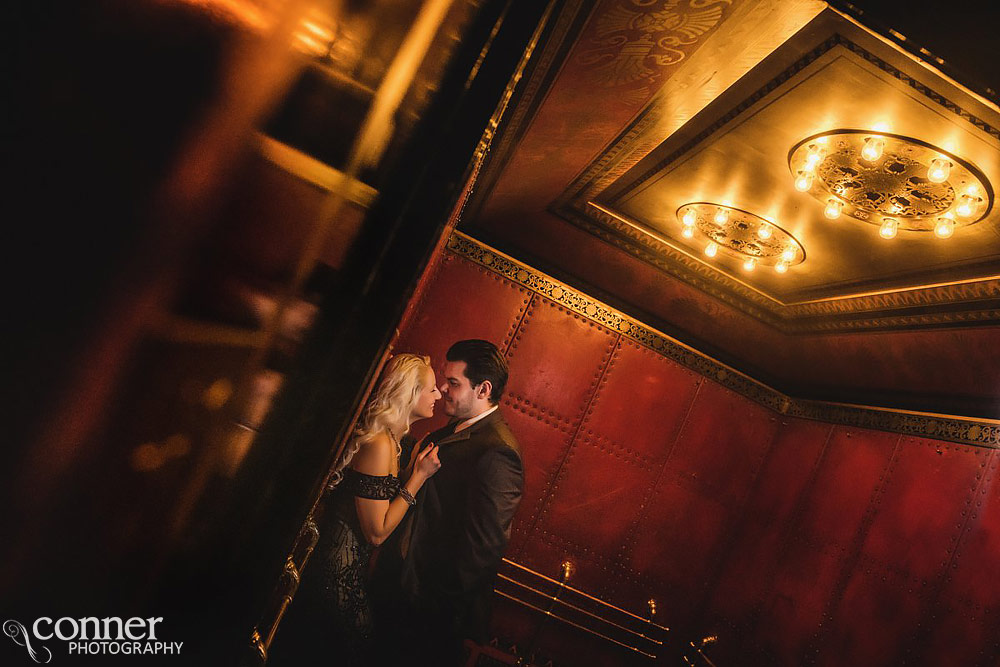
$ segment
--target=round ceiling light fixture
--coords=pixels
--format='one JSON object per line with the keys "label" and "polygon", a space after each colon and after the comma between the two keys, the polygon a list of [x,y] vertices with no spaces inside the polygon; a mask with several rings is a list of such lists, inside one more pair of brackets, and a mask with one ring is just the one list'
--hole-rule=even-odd
{"label": "round ceiling light fixture", "polygon": [[994,196],[992,187],[983,172],[969,162],[950,152],[917,139],[889,133],[854,129],[836,129],[807,137],[792,148],[787,158],[796,190],[808,193],[823,204],[825,217],[835,220],[843,216],[877,226],[883,238],[894,238],[898,231],[933,232],[937,238],[949,238],[956,229],[982,220],[992,209]]}
{"label": "round ceiling light fixture", "polygon": [[799,264],[805,260],[805,250],[794,236],[773,222],[749,212],[722,204],[707,202],[692,202],[681,206],[675,213],[686,238],[695,238],[694,244],[704,244],[704,255],[713,259],[721,253],[740,260],[745,271],[752,271],[758,266],[772,266],[778,274],[783,274],[792,266]]}

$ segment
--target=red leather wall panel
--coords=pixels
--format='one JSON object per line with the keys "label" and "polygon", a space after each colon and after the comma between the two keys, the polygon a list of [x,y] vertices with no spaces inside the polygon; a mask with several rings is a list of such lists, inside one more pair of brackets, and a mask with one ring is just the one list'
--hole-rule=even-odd
{"label": "red leather wall panel", "polygon": [[724,505],[694,488],[682,485],[675,480],[663,480],[659,485],[637,531],[626,562],[629,569],[648,582],[656,582],[654,587],[663,589],[663,594],[654,596],[659,600],[663,619],[680,619],[690,615],[695,608],[710,564],[709,560],[720,542],[732,513]]}
{"label": "red leather wall panel", "polygon": [[[657,599],[660,623],[677,627],[677,641],[717,632],[721,639],[711,653],[723,664],[926,664],[995,665],[1000,651],[1000,517],[1000,453],[938,441],[786,418],[672,361],[464,259],[447,254],[396,349],[428,352],[439,364],[448,345],[462,337],[494,339],[506,352],[513,374],[501,408],[524,448],[525,495],[514,523],[510,557],[554,578],[566,557],[577,565],[572,584],[636,613],[645,613],[646,599]],[[631,664],[630,658],[564,626],[542,634],[547,655],[573,665]],[[498,605],[497,634],[526,642],[539,617],[534,613],[509,603]]]}
{"label": "red leather wall panel", "polygon": [[725,557],[710,603],[715,620],[728,626],[722,634],[745,632],[771,583],[775,567],[785,542],[791,537],[789,528],[795,511],[800,504],[833,429],[830,425],[802,420],[789,420],[782,423],[747,504],[746,510],[735,540]]}
{"label": "red leather wall panel", "polygon": [[772,589],[766,592],[761,613],[749,645],[753,655],[761,655],[761,664],[798,665],[804,662],[804,652],[818,630],[830,598],[836,586],[841,567],[842,552],[835,548],[824,548],[793,540],[782,556]]}
{"label": "red leather wall panel", "polygon": [[834,428],[818,474],[808,493],[803,515],[799,522],[797,531],[799,538],[815,544],[846,548],[858,536],[864,514],[871,504],[888,468],[895,446],[901,437],[895,434],[851,429],[839,426]]}
{"label": "red leather wall panel", "polygon": [[650,350],[623,340],[616,349],[602,381],[599,394],[590,406],[585,426],[586,435],[614,442],[615,447],[648,461],[650,465],[662,463],[670,452],[677,434],[689,410],[702,379],[698,375]]}
{"label": "red leather wall panel", "polygon": [[765,408],[711,381],[704,381],[668,463],[666,474],[679,482],[693,486],[727,507],[734,508],[743,501],[772,441],[778,425],[776,416]]}
{"label": "red leather wall panel", "polygon": [[968,519],[954,556],[946,571],[940,607],[930,629],[927,646],[922,656],[926,665],[978,665],[993,667],[1000,663],[1000,577],[996,571],[1000,560],[1000,452],[995,451],[981,459],[978,474],[982,478],[972,500],[966,504],[965,514],[954,520]]}
{"label": "red leather wall panel", "polygon": [[524,550],[519,562],[552,578],[560,578],[560,564],[568,559],[573,562],[575,570],[572,576],[571,585],[607,600],[614,600],[620,583],[619,568],[612,558],[581,545],[570,542],[539,529],[532,536],[530,547]]}
{"label": "red leather wall panel", "polygon": [[701,385],[670,454],[652,500],[645,508],[633,542],[626,552],[631,570],[670,586],[671,593],[663,602],[664,613],[690,615],[703,594],[729,529],[734,523],[777,427],[777,421],[770,412],[706,379]]}
{"label": "red leather wall panel", "polygon": [[[860,386],[871,392],[883,392],[887,397],[896,392],[929,389],[945,394],[988,397],[995,396],[1000,376],[1000,357],[996,353],[1000,331],[995,327],[974,327],[966,329],[953,329],[883,332],[874,332],[861,336],[855,334],[819,335],[803,337],[795,355],[788,355],[788,359],[795,359],[799,368],[790,367],[777,371],[785,376],[798,377],[798,383],[809,379],[811,384],[833,388]],[[803,369],[814,370],[813,376],[802,377]],[[838,364],[827,363],[830,358],[837,358]]]}
{"label": "red leather wall panel", "polygon": [[[503,400],[502,407],[505,418],[523,446],[522,457],[525,477],[524,484],[524,494],[513,525],[509,553],[515,559],[519,558],[522,546],[542,506],[542,501],[567,453],[577,426],[560,418],[526,399],[509,395]],[[530,448],[523,445],[530,443]]]}
{"label": "red leather wall panel", "polygon": [[817,649],[818,664],[839,667],[845,665],[887,665],[898,664],[907,639],[917,626],[923,613],[924,601],[919,597],[920,585],[901,574],[883,571],[863,560],[853,570],[845,591],[828,624],[831,629]]}
{"label": "red leather wall panel", "polygon": [[863,534],[864,520],[876,497],[900,436],[893,434],[835,427],[832,432],[817,473],[806,494],[801,514],[792,528],[794,535],[784,556],[779,560],[773,591],[766,600],[755,635],[766,654],[773,653],[779,664],[795,665],[805,659],[805,651],[817,641],[823,616],[836,599],[842,572],[848,571],[854,546]]}
{"label": "red leather wall panel", "polygon": [[[525,397],[563,418],[578,422],[582,416],[617,340],[610,332],[554,304],[549,300],[536,296],[527,311],[507,354],[510,371],[509,390],[514,395]],[[565,341],[573,341],[572,345],[565,344]]]}
{"label": "red leather wall panel", "polygon": [[484,269],[457,258],[447,253],[439,266],[430,287],[415,310],[411,326],[402,333],[394,349],[399,352],[411,352],[430,355],[436,367],[440,367],[449,346],[458,339],[480,338],[493,341],[504,350],[512,339],[516,328],[529,304],[530,294],[527,290]]}
{"label": "red leather wall panel", "polygon": [[915,657],[910,662],[928,667],[996,667],[1000,658],[1000,621],[995,614],[987,615],[966,601],[952,599],[942,596],[930,625],[925,624],[920,630],[926,629],[924,640],[916,644],[912,652]]}
{"label": "red leather wall panel", "polygon": [[636,499],[643,497],[656,478],[657,471],[610,445],[585,436],[575,442],[556,481],[539,523],[541,529],[567,540],[587,551],[593,551],[610,559],[618,552],[641,509]]}
{"label": "red leather wall panel", "polygon": [[981,478],[982,468],[989,451],[978,448],[917,438],[903,437],[900,443],[900,451],[891,468],[876,512],[862,549],[863,555],[885,567],[905,572],[925,586],[934,583],[943,574],[954,551],[964,522],[955,518],[967,514]]}
{"label": "red leather wall panel", "polygon": [[994,451],[988,461],[982,460],[978,474],[984,476],[984,480],[971,502],[966,503],[961,516],[953,517],[957,525],[965,516],[970,519],[947,577],[946,591],[953,596],[958,596],[972,602],[978,610],[1000,615],[1000,577],[997,572],[1000,562],[1000,468],[1000,454]]}

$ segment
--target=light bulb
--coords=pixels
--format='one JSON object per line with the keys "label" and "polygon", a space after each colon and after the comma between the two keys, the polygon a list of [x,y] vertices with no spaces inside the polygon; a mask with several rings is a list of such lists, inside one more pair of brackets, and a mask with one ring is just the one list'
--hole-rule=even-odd
{"label": "light bulb", "polygon": [[958,206],[955,209],[956,214],[962,217],[968,217],[972,215],[973,209],[972,198],[967,195],[963,195]]}
{"label": "light bulb", "polygon": [[784,274],[788,268],[788,264],[784,261],[776,263],[775,268],[776,272]]}
{"label": "light bulb", "polygon": [[815,144],[811,144],[808,148],[805,160],[805,169],[810,171],[814,170],[817,164],[821,161],[825,154],[825,150],[822,146]]}
{"label": "light bulb", "polygon": [[875,136],[865,138],[864,143],[865,144],[861,152],[864,159],[868,161],[874,161],[879,159],[882,155],[884,147],[884,138]]}
{"label": "light bulb", "polygon": [[784,250],[781,256],[782,260],[786,262],[790,262],[794,260],[796,253],[795,249],[789,248]]}
{"label": "light bulb", "polygon": [[939,158],[931,160],[931,164],[928,170],[928,180],[935,183],[940,183],[945,182],[950,174],[951,162],[947,160]]}
{"label": "light bulb", "polygon": [[715,257],[718,251],[718,247],[716,243],[710,242],[705,248],[704,252],[706,256],[711,257]]}
{"label": "light bulb", "polygon": [[724,224],[728,221],[729,217],[729,210],[719,207],[714,217],[715,222],[719,224]]}
{"label": "light bulb", "polygon": [[772,231],[769,225],[762,225],[758,230],[758,235],[761,239],[766,240],[772,237]]}
{"label": "light bulb", "polygon": [[934,229],[934,232],[937,237],[942,239],[951,237],[953,234],[955,225],[954,221],[946,217],[943,217],[938,219]]}
{"label": "light bulb", "polygon": [[743,265],[744,270],[749,271],[753,271],[755,267],[756,263],[753,258],[748,258]]}
{"label": "light bulb", "polygon": [[682,223],[686,226],[694,226],[696,222],[697,216],[697,212],[693,209],[688,209],[682,218]]}
{"label": "light bulb", "polygon": [[829,199],[824,211],[824,215],[829,219],[834,220],[840,217],[842,208],[842,204],[839,200],[831,198]]}
{"label": "light bulb", "polygon": [[897,235],[898,227],[898,222],[894,219],[890,218],[886,218],[880,228],[880,237],[887,239],[892,239]]}
{"label": "light bulb", "polygon": [[694,234],[694,228],[690,226],[685,226],[682,231],[682,235],[686,238],[692,238]]}
{"label": "light bulb", "polygon": [[811,188],[813,181],[813,175],[804,171],[799,171],[797,177],[794,182],[794,186],[798,191],[803,192],[807,191]]}

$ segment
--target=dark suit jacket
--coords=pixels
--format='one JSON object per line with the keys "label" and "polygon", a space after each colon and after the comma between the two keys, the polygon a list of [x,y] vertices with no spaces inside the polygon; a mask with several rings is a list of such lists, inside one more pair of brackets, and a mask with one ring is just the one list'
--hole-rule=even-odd
{"label": "dark suit jacket", "polygon": [[496,571],[509,541],[511,521],[520,501],[523,488],[523,471],[519,445],[497,409],[486,417],[458,433],[452,433],[453,425],[429,435],[423,442],[438,444],[441,469],[423,485],[399,538],[397,555],[401,555],[400,576],[404,598],[416,609],[431,619],[450,624],[451,628],[439,628],[481,642],[486,641]]}

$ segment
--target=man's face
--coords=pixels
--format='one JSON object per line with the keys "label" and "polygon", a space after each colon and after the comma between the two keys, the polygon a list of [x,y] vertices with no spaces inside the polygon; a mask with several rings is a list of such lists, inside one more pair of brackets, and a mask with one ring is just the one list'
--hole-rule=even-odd
{"label": "man's face", "polygon": [[474,388],[465,374],[466,362],[462,361],[446,361],[442,369],[442,383],[439,387],[441,393],[444,412],[450,416],[464,419],[475,416],[477,403]]}

